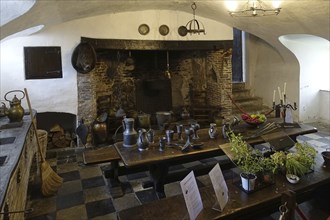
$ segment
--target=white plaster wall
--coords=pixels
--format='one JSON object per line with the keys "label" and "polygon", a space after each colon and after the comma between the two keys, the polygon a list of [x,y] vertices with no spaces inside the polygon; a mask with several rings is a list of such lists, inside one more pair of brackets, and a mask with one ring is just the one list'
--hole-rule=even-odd
{"label": "white plaster wall", "polygon": [[[288,50],[283,52],[287,54],[285,61],[280,53],[265,41],[252,35],[246,34],[245,42],[246,46],[246,84],[251,90],[251,94],[263,98],[263,103],[271,108],[273,97],[273,91],[276,90],[276,95],[275,100],[276,104],[279,104],[278,86],[283,92],[284,83],[287,83],[286,91],[288,99],[292,102],[299,102],[299,64],[295,56]],[[298,120],[299,115],[297,111],[293,111],[294,120]]]}
{"label": "white plaster wall", "polygon": [[[130,12],[111,14],[76,20],[60,24],[44,30],[36,34],[25,37],[20,37],[1,41],[0,46],[0,57],[1,61],[0,66],[0,82],[1,86],[0,93],[1,101],[7,91],[26,88],[28,89],[33,108],[40,112],[64,112],[77,114],[77,73],[73,68],[71,64],[71,55],[74,49],[80,41],[80,36],[95,38],[122,39],[157,40],[233,40],[232,28],[228,26],[218,22],[204,18],[196,17],[199,21],[203,22],[207,33],[206,35],[189,35],[182,37],[177,34],[178,27],[185,24],[192,19],[192,15],[188,13],[159,10],[135,12]],[[23,46],[61,46],[62,55],[62,60],[63,78],[59,79],[25,80]],[[138,26],[143,23],[149,24],[150,34],[143,36],[138,33]],[[159,35],[158,29],[161,24],[169,25],[170,33],[166,36]],[[23,108],[27,108],[26,100],[22,100]]]}
{"label": "white plaster wall", "polygon": [[313,122],[318,121],[322,118],[328,117],[320,114],[326,113],[321,111],[326,101],[329,106],[329,99],[321,101],[321,95],[320,90],[324,89],[329,91],[330,86],[329,77],[329,41],[320,37],[309,35],[287,35],[280,37],[280,41],[295,54],[299,62],[300,66],[299,95],[300,95],[299,108],[299,115],[300,121],[307,122]]}
{"label": "white plaster wall", "polygon": [[319,121],[326,122],[326,124],[330,124],[330,91],[322,90],[319,91],[320,101],[320,116]]}

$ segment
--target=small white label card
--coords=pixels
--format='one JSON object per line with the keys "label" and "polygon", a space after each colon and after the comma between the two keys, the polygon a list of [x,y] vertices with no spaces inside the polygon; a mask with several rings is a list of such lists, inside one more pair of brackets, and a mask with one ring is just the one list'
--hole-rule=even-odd
{"label": "small white label card", "polygon": [[285,117],[285,122],[288,123],[293,123],[293,120],[292,111],[289,107],[288,109],[287,107]]}
{"label": "small white label card", "polygon": [[202,199],[201,198],[197,184],[193,171],[191,171],[180,183],[180,184],[183,194],[188,211],[190,219],[191,220],[195,220],[201,211],[202,211],[203,207]]}
{"label": "small white label card", "polygon": [[209,173],[210,178],[215,192],[218,203],[219,204],[215,204],[220,207],[212,207],[215,209],[219,209],[219,211],[222,211],[227,203],[228,201],[228,190],[227,185],[223,176],[223,174],[219,165],[220,164],[216,164],[212,170]]}

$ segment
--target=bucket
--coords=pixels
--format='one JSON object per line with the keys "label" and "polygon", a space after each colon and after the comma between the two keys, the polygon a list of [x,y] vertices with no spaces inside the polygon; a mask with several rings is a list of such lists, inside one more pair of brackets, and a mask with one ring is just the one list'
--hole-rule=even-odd
{"label": "bucket", "polygon": [[[41,152],[44,158],[46,158],[46,154],[48,141],[48,132],[44,130],[38,129],[37,132],[38,137],[41,149]],[[40,155],[39,156],[40,158]]]}

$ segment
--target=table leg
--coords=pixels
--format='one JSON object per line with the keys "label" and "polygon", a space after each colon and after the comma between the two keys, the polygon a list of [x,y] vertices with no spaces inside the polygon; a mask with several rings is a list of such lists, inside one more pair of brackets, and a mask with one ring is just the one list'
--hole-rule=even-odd
{"label": "table leg", "polygon": [[118,177],[119,161],[113,161],[111,162],[110,163],[110,169],[104,171],[104,174],[106,178],[109,178],[110,184],[109,189],[110,187],[110,194],[115,198],[120,197],[124,195],[124,193],[121,186],[121,183]]}
{"label": "table leg", "polygon": [[152,179],[154,187],[156,194],[159,199],[164,198],[166,197],[165,193],[164,188],[165,183],[168,172],[168,166],[164,164],[153,164],[155,165],[150,165],[149,170],[150,175]]}

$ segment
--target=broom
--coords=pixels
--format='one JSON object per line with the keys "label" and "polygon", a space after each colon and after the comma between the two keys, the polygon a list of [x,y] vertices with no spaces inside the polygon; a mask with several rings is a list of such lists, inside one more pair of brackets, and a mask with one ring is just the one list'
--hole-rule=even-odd
{"label": "broom", "polygon": [[63,178],[57,175],[57,173],[53,171],[51,167],[47,162],[44,157],[42,153],[41,146],[38,136],[36,123],[33,117],[32,109],[27,90],[28,89],[24,88],[25,93],[30,113],[31,119],[35,133],[34,131],[37,140],[38,150],[41,160],[41,165],[40,169],[41,175],[41,190],[43,195],[45,196],[49,196],[54,195],[61,186],[63,182]]}

